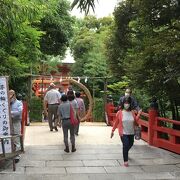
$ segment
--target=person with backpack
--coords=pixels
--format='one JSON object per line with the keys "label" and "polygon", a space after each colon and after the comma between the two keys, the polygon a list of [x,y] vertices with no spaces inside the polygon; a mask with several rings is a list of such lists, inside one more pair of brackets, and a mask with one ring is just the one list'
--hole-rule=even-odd
{"label": "person with backpack", "polygon": [[131,97],[131,107],[134,111],[135,109],[137,113],[141,110],[140,109],[139,105],[137,101],[132,95],[132,90],[130,88],[126,88],[124,96],[121,96],[118,103],[120,109],[125,97]]}

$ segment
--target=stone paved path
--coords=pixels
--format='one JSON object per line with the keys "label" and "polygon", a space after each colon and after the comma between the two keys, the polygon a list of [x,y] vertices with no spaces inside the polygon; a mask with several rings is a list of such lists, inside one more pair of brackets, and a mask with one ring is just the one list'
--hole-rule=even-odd
{"label": "stone paved path", "polygon": [[154,179],[180,179],[180,155],[161,149],[151,147],[142,141],[135,141],[135,144],[129,153],[130,159],[128,168],[123,166],[122,151],[122,146],[118,135],[116,131],[114,138],[110,140],[111,127],[108,127],[104,124],[93,123],[82,123],[80,127],[80,133],[78,137],[76,137],[76,144],[77,152],[68,154],[63,151],[64,148],[63,143],[62,132],[60,128],[58,132],[50,132],[46,123],[34,124],[26,128],[25,149],[25,154],[22,155],[21,160],[17,165],[17,169],[14,173],[11,168],[0,171],[0,180],[115,180]]}

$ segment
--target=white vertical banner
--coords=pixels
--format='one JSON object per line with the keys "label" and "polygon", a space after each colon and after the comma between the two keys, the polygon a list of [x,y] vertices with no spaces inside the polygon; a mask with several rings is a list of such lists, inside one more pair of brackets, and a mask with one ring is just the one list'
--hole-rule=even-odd
{"label": "white vertical banner", "polygon": [[89,78],[85,77],[85,83],[87,83],[88,79]]}
{"label": "white vertical banner", "polygon": [[78,77],[78,83],[80,83],[80,77]]}
{"label": "white vertical banner", "polygon": [[[0,77],[0,137],[7,136],[11,134],[11,124],[10,111],[9,104],[8,87],[8,82],[7,77]],[[5,139],[4,142],[5,152],[8,153],[12,152],[11,140],[9,139]],[[2,153],[2,148],[0,145],[0,153]]]}

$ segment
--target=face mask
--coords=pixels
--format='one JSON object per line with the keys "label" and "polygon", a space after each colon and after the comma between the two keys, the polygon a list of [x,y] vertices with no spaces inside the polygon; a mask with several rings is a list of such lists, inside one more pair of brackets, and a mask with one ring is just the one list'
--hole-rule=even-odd
{"label": "face mask", "polygon": [[131,95],[129,93],[125,93],[125,96],[128,97]]}
{"label": "face mask", "polygon": [[129,109],[130,105],[131,104],[124,104],[124,109],[127,109],[125,110]]}

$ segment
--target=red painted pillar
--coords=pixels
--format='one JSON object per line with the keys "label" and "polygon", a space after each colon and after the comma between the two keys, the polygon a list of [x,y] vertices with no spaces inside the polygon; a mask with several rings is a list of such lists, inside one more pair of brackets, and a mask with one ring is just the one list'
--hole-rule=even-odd
{"label": "red painted pillar", "polygon": [[27,102],[23,101],[23,105],[22,118],[21,131],[22,136],[23,134],[23,138],[24,140],[25,129],[25,125],[27,121]]}
{"label": "red painted pillar", "polygon": [[157,111],[153,109],[149,109],[149,118],[148,133],[148,141],[149,145],[153,145],[154,131],[153,127],[155,123],[157,115],[158,115]]}

